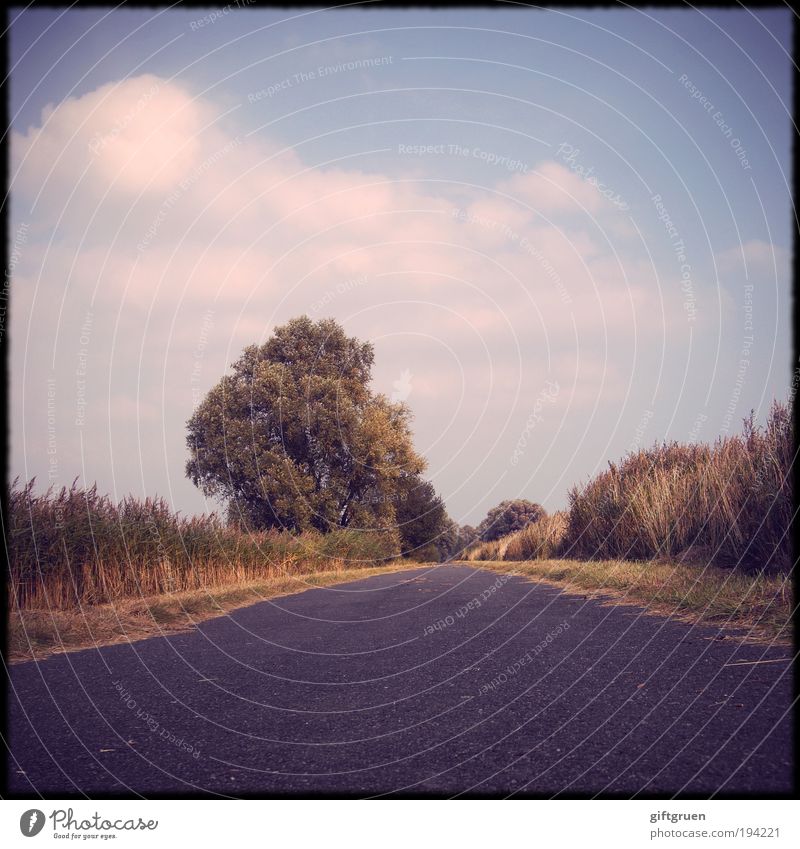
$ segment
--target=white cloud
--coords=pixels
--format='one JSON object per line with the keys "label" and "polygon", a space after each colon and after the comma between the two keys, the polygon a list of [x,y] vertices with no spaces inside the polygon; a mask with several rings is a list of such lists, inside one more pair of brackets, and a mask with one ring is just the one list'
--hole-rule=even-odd
{"label": "white cloud", "polygon": [[506,192],[545,216],[561,212],[578,213],[582,212],[597,213],[604,209],[611,208],[594,186],[561,164],[554,162],[544,162],[529,172],[522,174],[516,174],[498,187],[501,191]]}
{"label": "white cloud", "polygon": [[12,172],[16,189],[31,187],[38,191],[51,182],[68,187],[86,166],[95,191],[110,187],[136,195],[143,191],[163,190],[186,178],[197,163],[206,140],[203,136],[205,126],[213,123],[213,110],[180,87],[149,74],[109,84],[78,98],[71,98],[43,110],[41,125],[12,135]]}
{"label": "white cloud", "polygon": [[786,249],[762,240],[749,240],[741,244],[717,253],[716,258],[717,267],[724,283],[727,275],[743,278],[746,274],[751,282],[775,283],[776,278],[783,279],[788,272],[790,264],[790,254]]}

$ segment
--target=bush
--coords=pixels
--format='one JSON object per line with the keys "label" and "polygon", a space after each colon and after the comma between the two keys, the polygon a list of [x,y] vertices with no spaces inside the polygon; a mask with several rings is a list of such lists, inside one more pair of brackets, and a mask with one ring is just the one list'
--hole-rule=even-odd
{"label": "bush", "polygon": [[441,558],[441,553],[439,547],[433,542],[416,549],[411,553],[412,558],[415,562],[428,563],[440,562]]}
{"label": "bush", "polygon": [[520,530],[499,539],[476,544],[466,552],[466,559],[470,561],[517,561],[550,559],[559,555],[568,524],[567,512],[561,511],[530,523]]}
{"label": "bush", "polygon": [[482,522],[478,525],[477,532],[482,541],[491,541],[504,537],[543,517],[546,513],[542,505],[523,499],[505,500],[490,510]]}

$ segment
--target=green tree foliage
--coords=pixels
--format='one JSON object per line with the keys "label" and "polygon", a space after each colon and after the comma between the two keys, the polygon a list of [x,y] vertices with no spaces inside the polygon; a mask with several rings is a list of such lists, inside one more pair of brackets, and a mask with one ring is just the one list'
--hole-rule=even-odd
{"label": "green tree foliage", "polygon": [[443,501],[436,493],[432,484],[416,475],[406,477],[401,486],[396,512],[401,540],[401,549],[403,554],[418,559],[443,559],[442,554],[446,556],[447,542],[445,535],[452,523],[448,518]]}
{"label": "green tree foliage", "polygon": [[478,534],[477,529],[470,525],[456,526],[455,527],[455,537],[448,552],[448,556],[453,559],[461,559],[466,551],[472,544],[478,540]]}
{"label": "green tree foliage", "polygon": [[248,345],[231,369],[208,394],[188,422],[187,444],[191,453],[185,473],[205,494],[227,502],[229,516],[250,527],[327,531],[337,527],[366,528],[394,528],[399,489],[407,477],[419,474],[426,464],[412,446],[409,409],[369,389],[374,353],[371,345],[349,337],[332,318],[315,322],[304,315],[279,328],[263,346]]}
{"label": "green tree foliage", "polygon": [[447,517],[442,531],[437,541],[437,549],[439,561],[446,561],[454,556],[457,545],[459,527],[457,523]]}
{"label": "green tree foliage", "polygon": [[484,520],[479,524],[477,531],[479,538],[484,541],[494,540],[521,529],[531,522],[537,521],[546,515],[544,508],[539,504],[523,499],[505,500],[490,510]]}
{"label": "green tree foliage", "polygon": [[462,559],[464,552],[477,538],[475,529],[470,525],[460,526],[455,522],[448,518],[444,528],[439,537],[437,543],[440,561]]}

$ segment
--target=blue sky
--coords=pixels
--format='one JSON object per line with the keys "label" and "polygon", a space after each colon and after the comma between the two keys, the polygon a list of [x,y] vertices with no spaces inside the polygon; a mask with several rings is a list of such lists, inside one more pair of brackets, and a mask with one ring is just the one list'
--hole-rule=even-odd
{"label": "blue sky", "polygon": [[187,513],[211,508],[183,477],[185,423],[198,397],[215,383],[245,344],[265,339],[275,325],[296,314],[331,315],[376,347],[375,387],[408,402],[414,412],[417,445],[429,458],[429,472],[455,520],[475,523],[502,498],[527,497],[553,509],[566,505],[567,489],[631,449],[663,439],[710,439],[737,429],[752,407],[763,421],[772,397],[786,397],[793,369],[789,328],[791,223],[790,12],[781,10],[356,10],[332,12],[235,9],[178,11],[38,10],[12,13],[11,46],[13,316],[10,327],[12,378],[12,473],[62,485],[77,476],[115,494],[159,492]]}

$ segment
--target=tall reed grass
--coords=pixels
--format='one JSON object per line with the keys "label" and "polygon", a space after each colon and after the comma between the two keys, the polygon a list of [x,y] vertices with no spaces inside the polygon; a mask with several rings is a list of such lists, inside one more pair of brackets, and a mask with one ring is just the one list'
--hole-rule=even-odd
{"label": "tall reed grass", "polygon": [[9,489],[6,536],[9,565],[10,599],[21,607],[66,609],[81,604],[100,604],[124,598],[237,584],[269,577],[307,574],[344,564],[374,566],[397,555],[395,536],[377,531],[337,530],[327,534],[308,533],[294,536],[285,531],[245,532],[226,524],[216,514],[187,518],[173,512],[162,498],[140,500],[129,497],[117,503],[95,489],[72,488],[35,494],[33,480],[21,487],[16,479]]}
{"label": "tall reed grass", "polygon": [[515,561],[546,560],[555,557],[561,550],[568,525],[568,515],[564,510],[553,514],[545,516],[508,536],[504,556],[504,560]]}
{"label": "tall reed grass", "polygon": [[505,551],[508,537],[502,537],[495,540],[476,543],[465,552],[464,557],[467,561],[497,561],[505,559]]}
{"label": "tall reed grass", "polygon": [[561,551],[562,556],[592,559],[647,559],[684,554],[693,550],[709,562],[756,571],[788,571],[792,565],[790,530],[793,516],[792,467],[794,460],[791,405],[773,402],[765,428],[756,427],[752,417],[745,421],[743,434],[718,440],[712,445],[664,444],[630,455],[583,486],[574,487],[570,493],[569,523]]}
{"label": "tall reed grass", "polygon": [[569,493],[569,511],[548,516],[500,540],[476,545],[465,554],[468,560],[540,560],[552,557],[613,560],[650,560],[661,557],[693,560],[755,572],[788,572],[793,565],[790,532],[794,515],[792,473],[795,454],[792,426],[792,403],[773,402],[765,427],[757,427],[752,417],[744,422],[743,434],[717,440],[713,445],[666,443],[633,453]]}
{"label": "tall reed grass", "polygon": [[568,523],[567,514],[564,510],[550,515],[546,515],[517,531],[495,540],[477,543],[466,552],[465,557],[468,561],[528,561],[549,559],[559,555]]}

